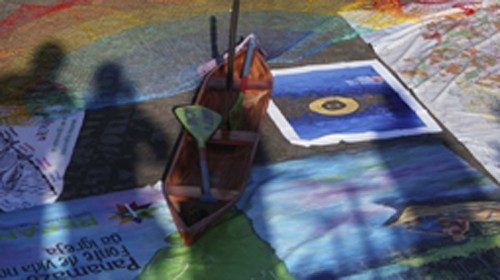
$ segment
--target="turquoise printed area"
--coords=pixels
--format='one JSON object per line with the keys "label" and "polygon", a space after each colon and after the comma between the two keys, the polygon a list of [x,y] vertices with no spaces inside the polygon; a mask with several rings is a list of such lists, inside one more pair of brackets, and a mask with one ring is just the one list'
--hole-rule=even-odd
{"label": "turquoise printed area", "polygon": [[461,218],[466,220],[474,214],[471,209],[463,206],[465,202],[496,201],[500,195],[498,186],[469,166],[441,144],[434,142],[429,142],[417,147],[411,144],[385,145],[375,149],[324,155],[283,162],[268,166],[260,166],[254,168],[245,194],[238,205],[250,218],[258,235],[268,241],[292,274],[301,279],[321,279],[360,275],[371,277],[403,272],[411,268],[406,264],[398,263],[398,259],[422,253],[432,249],[458,245],[466,246],[478,233],[471,230],[465,233],[465,239],[458,241],[443,232],[444,228],[433,229],[431,224],[426,230],[427,224],[443,218],[455,219],[454,213],[434,213],[429,216],[418,217],[413,224],[397,223],[398,218],[407,207],[418,205],[426,205],[432,208],[444,205],[452,205]]}

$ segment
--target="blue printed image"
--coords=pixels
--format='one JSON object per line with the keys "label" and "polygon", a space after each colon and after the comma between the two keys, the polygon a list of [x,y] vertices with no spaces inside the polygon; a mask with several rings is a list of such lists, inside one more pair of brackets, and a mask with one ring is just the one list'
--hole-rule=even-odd
{"label": "blue printed image", "polygon": [[309,140],[335,133],[385,132],[394,130],[411,129],[425,127],[424,123],[414,111],[404,102],[400,96],[382,77],[372,66],[359,66],[349,68],[321,70],[275,76],[273,92],[273,100],[300,138]]}

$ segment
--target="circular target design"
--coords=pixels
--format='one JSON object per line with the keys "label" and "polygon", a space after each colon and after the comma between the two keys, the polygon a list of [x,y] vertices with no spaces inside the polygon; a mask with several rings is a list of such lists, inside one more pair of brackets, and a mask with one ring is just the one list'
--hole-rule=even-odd
{"label": "circular target design", "polygon": [[360,106],[358,102],[354,98],[339,96],[332,96],[328,97],[320,98],[315,100],[309,104],[309,109],[314,112],[325,115],[332,116],[337,116],[346,115],[354,112],[358,110]]}

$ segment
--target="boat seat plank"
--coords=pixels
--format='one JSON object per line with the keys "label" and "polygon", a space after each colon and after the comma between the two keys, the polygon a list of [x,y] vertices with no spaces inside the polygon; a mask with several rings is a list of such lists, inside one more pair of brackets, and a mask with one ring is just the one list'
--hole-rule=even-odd
{"label": "boat seat plank", "polygon": [[[192,198],[197,198],[201,197],[202,191],[200,186],[168,186],[166,189],[167,194],[171,196],[185,197]],[[227,201],[231,200],[236,197],[239,193],[238,191],[218,189],[219,188],[210,188],[212,196],[218,200],[223,200]]]}
{"label": "boat seat plank", "polygon": [[[207,87],[211,89],[221,90],[225,90],[226,88],[226,78],[224,77],[216,77],[214,76],[207,80]],[[249,78],[247,85],[247,89],[266,90],[267,90],[272,88],[272,84],[269,82],[265,81],[251,80]],[[233,82],[233,89],[236,90],[240,90],[241,86],[241,79],[234,79]]]}
{"label": "boat seat plank", "polygon": [[208,143],[215,144],[241,145],[247,145],[252,144],[256,141],[258,141],[259,135],[258,133],[251,131],[239,131],[233,130],[235,131],[222,130],[218,129],[210,139]]}

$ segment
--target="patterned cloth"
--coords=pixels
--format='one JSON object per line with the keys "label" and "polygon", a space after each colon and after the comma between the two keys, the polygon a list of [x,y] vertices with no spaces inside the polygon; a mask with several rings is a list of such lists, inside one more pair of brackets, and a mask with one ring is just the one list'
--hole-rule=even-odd
{"label": "patterned cloth", "polygon": [[500,74],[499,69],[500,49],[498,43],[500,39],[500,11],[499,6],[490,6],[486,8],[481,8],[469,15],[460,14],[427,20],[372,41],[374,48],[383,60],[395,70],[406,84],[415,91],[416,95],[473,154],[491,173],[496,179],[500,179],[500,97]]}

